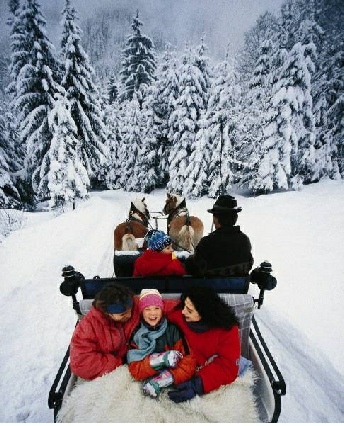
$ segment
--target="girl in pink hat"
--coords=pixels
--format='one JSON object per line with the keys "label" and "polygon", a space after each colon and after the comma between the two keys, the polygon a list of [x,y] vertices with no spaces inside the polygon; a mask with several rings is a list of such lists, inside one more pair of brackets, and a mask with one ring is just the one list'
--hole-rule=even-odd
{"label": "girl in pink hat", "polygon": [[130,348],[127,354],[127,359],[129,366],[129,370],[135,379],[143,382],[143,393],[152,397],[156,397],[161,393],[161,389],[169,386],[173,384],[177,385],[191,378],[195,372],[196,365],[194,357],[192,356],[179,328],[168,321],[164,314],[164,302],[161,295],[157,289],[145,289],[141,291],[139,302],[139,311],[141,314],[141,321],[138,328],[132,337],[130,344]]}

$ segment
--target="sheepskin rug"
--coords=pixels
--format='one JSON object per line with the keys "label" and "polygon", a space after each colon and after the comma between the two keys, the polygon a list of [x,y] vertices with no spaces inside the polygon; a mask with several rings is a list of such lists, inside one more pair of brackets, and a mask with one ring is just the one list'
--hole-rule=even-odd
{"label": "sheepskin rug", "polygon": [[126,366],[121,366],[111,373],[89,382],[81,381],[65,399],[58,416],[58,422],[69,423],[75,422],[82,423],[175,423],[203,423],[207,422],[216,423],[250,423],[259,422],[259,419],[252,390],[252,386],[254,382],[253,372],[249,369],[245,374],[234,382],[208,394],[183,403],[177,404],[169,400],[165,389],[156,400],[143,395],[141,391],[141,383],[133,380]]}

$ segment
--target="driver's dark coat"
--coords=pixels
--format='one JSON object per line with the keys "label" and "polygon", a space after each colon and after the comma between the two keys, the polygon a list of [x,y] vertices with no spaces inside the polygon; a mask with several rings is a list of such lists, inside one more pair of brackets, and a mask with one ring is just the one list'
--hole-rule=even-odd
{"label": "driver's dark coat", "polygon": [[217,229],[207,236],[203,237],[195,249],[195,253],[193,261],[193,273],[198,275],[219,276],[247,276],[253,265],[252,247],[249,238],[241,231],[239,226],[225,226]]}

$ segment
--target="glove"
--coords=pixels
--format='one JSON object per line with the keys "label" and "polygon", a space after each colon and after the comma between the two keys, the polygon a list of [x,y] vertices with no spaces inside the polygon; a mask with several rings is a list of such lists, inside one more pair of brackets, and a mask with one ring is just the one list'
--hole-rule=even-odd
{"label": "glove", "polygon": [[170,350],[165,352],[159,353],[155,353],[151,355],[150,354],[149,361],[150,365],[153,369],[158,370],[165,367],[170,368],[175,368],[177,365],[179,361],[183,356],[179,351],[174,350]]}
{"label": "glove", "polygon": [[168,392],[168,395],[171,400],[176,403],[184,402],[193,398],[197,395],[203,395],[204,392],[201,377],[197,376],[189,380],[184,382],[178,385],[175,390]]}
{"label": "glove", "polygon": [[151,397],[156,398],[161,392],[161,388],[167,387],[173,383],[173,375],[167,370],[165,370],[160,372],[160,374],[156,376],[144,383],[142,389],[144,394]]}

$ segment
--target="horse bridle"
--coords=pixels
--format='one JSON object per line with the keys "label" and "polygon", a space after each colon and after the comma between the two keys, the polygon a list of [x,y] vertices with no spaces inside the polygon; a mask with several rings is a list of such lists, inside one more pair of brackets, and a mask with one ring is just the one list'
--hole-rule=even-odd
{"label": "horse bridle", "polygon": [[[147,229],[149,225],[149,219],[150,217],[148,212],[148,216],[143,213],[132,203],[131,204],[131,208],[129,213],[129,217],[127,221],[136,221],[143,224]],[[141,219],[135,218],[137,217],[133,217],[133,214],[137,214]]]}
{"label": "horse bridle", "polygon": [[186,225],[190,225],[189,211],[188,210],[186,206],[186,202],[185,199],[169,213],[167,220],[167,228],[169,231],[170,224],[173,219],[177,217],[187,216],[186,217]]}

